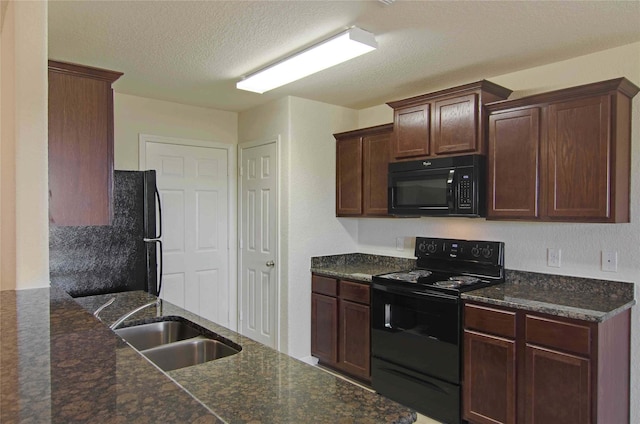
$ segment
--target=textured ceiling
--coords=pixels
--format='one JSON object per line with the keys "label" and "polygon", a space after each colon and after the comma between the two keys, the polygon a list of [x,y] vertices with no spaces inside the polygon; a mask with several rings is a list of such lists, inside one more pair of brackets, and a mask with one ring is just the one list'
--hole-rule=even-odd
{"label": "textured ceiling", "polygon": [[[230,111],[242,111],[280,97],[290,95],[357,109],[368,107],[441,87],[469,82],[640,41],[640,1],[398,1],[388,6],[375,1],[67,1],[49,0],[49,58],[121,71],[125,75],[113,85],[117,92]],[[356,25],[375,34],[379,47],[376,51],[261,95],[235,89],[235,83],[244,75],[352,25]]]}

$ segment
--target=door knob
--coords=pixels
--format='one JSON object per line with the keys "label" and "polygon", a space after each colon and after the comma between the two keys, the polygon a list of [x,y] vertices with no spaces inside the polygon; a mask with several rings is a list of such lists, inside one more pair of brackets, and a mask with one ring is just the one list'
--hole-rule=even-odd
{"label": "door knob", "polygon": [[272,260],[268,261],[266,263],[267,268],[268,267],[273,267],[275,266],[275,262]]}

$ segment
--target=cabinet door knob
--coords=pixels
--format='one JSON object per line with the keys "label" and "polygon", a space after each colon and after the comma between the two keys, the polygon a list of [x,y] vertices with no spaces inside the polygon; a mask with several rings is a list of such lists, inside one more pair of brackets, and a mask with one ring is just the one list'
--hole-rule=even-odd
{"label": "cabinet door knob", "polygon": [[266,263],[267,268],[268,267],[273,267],[275,266],[275,262],[272,260],[268,261]]}

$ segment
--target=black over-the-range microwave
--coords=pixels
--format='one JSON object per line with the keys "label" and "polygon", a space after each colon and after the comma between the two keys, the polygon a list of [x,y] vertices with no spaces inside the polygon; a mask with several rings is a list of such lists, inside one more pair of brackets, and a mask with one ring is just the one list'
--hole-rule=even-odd
{"label": "black over-the-range microwave", "polygon": [[422,216],[449,216],[480,217],[486,215],[485,194],[485,157],[480,155],[464,155],[403,162],[390,163],[388,170],[388,211],[390,215],[405,216],[417,215]]}

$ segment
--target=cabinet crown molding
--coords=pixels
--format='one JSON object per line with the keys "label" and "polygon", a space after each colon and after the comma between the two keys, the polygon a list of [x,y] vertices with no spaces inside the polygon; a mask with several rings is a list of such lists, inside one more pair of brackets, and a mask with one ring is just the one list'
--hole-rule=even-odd
{"label": "cabinet crown molding", "polygon": [[567,100],[568,98],[585,97],[616,91],[632,99],[640,90],[636,85],[624,77],[593,83],[527,96],[515,99],[497,101],[485,104],[485,108],[490,112],[527,106],[534,104],[542,105]]}
{"label": "cabinet crown molding", "polygon": [[333,134],[334,138],[338,139],[347,138],[353,138],[357,137],[373,135],[373,134],[391,132],[393,129],[393,123],[386,124],[364,128],[338,133]]}
{"label": "cabinet crown molding", "polygon": [[511,90],[487,80],[482,80],[450,88],[405,99],[385,103],[394,109],[409,106],[423,104],[428,101],[462,92],[468,92],[472,90],[477,90],[492,94],[506,99],[513,92]]}
{"label": "cabinet crown molding", "polygon": [[124,73],[115,71],[99,68],[82,65],[66,62],[50,60],[48,62],[48,69],[50,72],[54,72],[76,76],[95,79],[112,83],[121,77]]}

